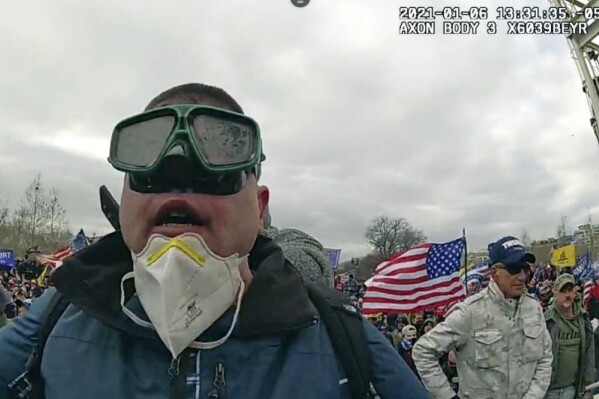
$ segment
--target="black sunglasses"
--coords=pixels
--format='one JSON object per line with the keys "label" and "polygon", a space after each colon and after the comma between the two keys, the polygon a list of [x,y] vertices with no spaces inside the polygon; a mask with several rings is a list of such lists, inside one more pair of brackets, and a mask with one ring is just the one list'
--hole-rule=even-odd
{"label": "black sunglasses", "polygon": [[501,268],[505,270],[511,275],[517,275],[526,270],[529,266],[526,262],[517,262],[519,263],[505,264],[498,267]]}

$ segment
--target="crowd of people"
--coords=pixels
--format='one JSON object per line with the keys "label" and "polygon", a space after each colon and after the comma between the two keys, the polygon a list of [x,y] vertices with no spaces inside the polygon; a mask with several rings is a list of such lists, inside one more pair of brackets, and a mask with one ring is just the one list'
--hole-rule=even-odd
{"label": "crowd of people", "polygon": [[[527,275],[527,291],[535,296],[545,313],[548,325],[557,318],[554,305],[556,296],[561,291],[556,289],[556,280],[559,288],[563,288],[564,282],[572,283],[572,299],[575,303],[574,309],[585,309],[592,323],[593,337],[599,340],[599,284],[594,284],[588,293],[588,301],[583,302],[584,281],[572,278],[572,268],[558,268],[550,265],[536,266],[530,265]],[[34,260],[25,258],[17,260],[16,267],[10,269],[6,268],[0,270],[0,327],[20,315],[25,314],[35,299],[40,297],[46,289],[52,285],[48,275],[42,277],[44,266]],[[412,353],[413,346],[437,325],[445,320],[447,313],[454,306],[445,306],[440,308],[406,314],[372,314],[368,318],[381,334],[385,336],[416,376],[420,377]],[[347,295],[350,300],[359,307],[367,290],[366,284],[351,274],[343,277],[339,275],[334,277],[334,287]],[[449,351],[440,358],[439,363],[453,390],[457,392],[459,387],[455,352]],[[473,295],[481,291],[489,282],[479,278],[469,278],[465,281],[467,297]],[[599,365],[599,345],[595,345],[596,351],[591,355],[596,359],[595,364]],[[572,369],[572,365],[562,365],[562,368]]]}
{"label": "crowd of people", "polygon": [[[599,365],[599,289],[599,284],[593,284],[588,292],[587,301],[583,301],[583,292],[585,288],[585,281],[572,277],[572,268],[559,268],[549,265],[537,266],[532,265],[526,270],[527,282],[527,291],[536,298],[544,311],[548,328],[556,325],[555,321],[560,319],[556,314],[555,302],[565,284],[570,284],[574,311],[579,312],[582,308],[592,322],[593,339],[598,340],[593,356],[595,364]],[[43,274],[44,266],[32,259],[18,259],[15,267],[10,269],[6,268],[0,270],[0,327],[4,326],[8,321],[26,313],[34,300],[40,297],[46,289],[52,286],[50,276]],[[438,324],[443,322],[454,304],[449,306],[406,314],[377,314],[368,316],[369,321],[387,339],[417,377],[421,378],[412,353],[415,344]],[[334,287],[347,295],[351,302],[360,307],[367,287],[364,281],[360,281],[351,273],[346,276],[335,275],[334,280]],[[457,392],[459,388],[459,381],[456,364],[456,356],[454,351],[450,351],[441,356],[439,363],[453,390]],[[489,283],[473,274],[469,278],[464,280],[467,297],[477,294]],[[562,364],[558,370],[559,378],[566,378],[563,370],[576,369],[572,364]],[[592,372],[594,382],[595,372],[594,368]],[[599,367],[596,374],[599,378]],[[563,298],[557,301],[563,302]]]}
{"label": "crowd of people", "polygon": [[0,327],[4,326],[9,321],[17,317],[26,313],[34,300],[42,296],[45,290],[51,286],[51,280],[49,275],[44,275],[44,266],[37,261],[26,258],[17,260],[15,267],[9,268],[0,267]]}
{"label": "crowd of people", "polygon": [[[597,289],[588,290],[591,298],[585,310],[581,286],[569,272],[546,267],[542,273],[533,273],[530,265],[537,261],[515,237],[504,237],[489,247],[490,279],[465,278],[466,299],[449,307],[408,314],[380,314],[364,319],[357,310],[368,287],[353,276],[334,279],[321,244],[299,231],[273,228],[268,217],[269,189],[259,182],[265,157],[257,123],[245,115],[239,104],[222,89],[200,84],[186,84],[166,90],[150,101],[143,112],[115,125],[109,157],[111,165],[124,174],[118,231],[64,260],[51,276],[53,288],[37,263],[26,259],[1,276],[5,301],[4,312],[13,320],[0,330],[0,398],[31,398],[31,392],[47,399],[70,398],[127,398],[138,396],[189,398],[295,399],[316,397],[365,398],[370,389],[383,399],[461,398],[578,399],[589,396],[584,387],[595,381],[596,331],[590,320],[596,318]],[[179,151],[175,144],[194,151]]]}
{"label": "crowd of people", "polygon": [[[556,319],[553,305],[559,292],[556,288],[562,288],[564,281],[572,283],[572,292],[575,309],[585,309],[592,323],[593,337],[599,340],[599,284],[594,284],[590,290],[587,303],[583,303],[584,281],[572,278],[572,268],[558,268],[550,265],[536,266],[531,265],[527,273],[527,291],[535,296],[544,311],[549,324]],[[44,266],[32,259],[19,259],[13,269],[0,269],[0,310],[0,327],[16,317],[25,314],[34,300],[42,295],[45,289],[52,286],[50,276],[42,276]],[[420,378],[412,353],[413,346],[438,324],[444,321],[448,310],[454,306],[445,306],[440,308],[406,314],[379,314],[371,315],[367,318],[391,344],[418,378]],[[338,274],[334,279],[335,289],[345,293],[351,301],[359,307],[367,289],[365,282],[359,280],[351,273],[343,278]],[[459,387],[455,352],[449,351],[440,358],[439,363],[453,390],[458,391]],[[468,278],[466,285],[467,296],[471,296],[481,291],[489,282],[476,278]],[[591,355],[596,359],[594,363],[599,365],[599,345],[595,345],[596,351]],[[572,368],[571,365],[562,365],[563,368]],[[534,273],[540,269],[541,273]]]}
{"label": "crowd of people", "polygon": [[[584,387],[599,380],[599,292],[598,279],[590,280],[574,277],[572,268],[561,268],[550,265],[537,265],[526,263],[526,267],[513,272],[521,273],[526,290],[525,297],[535,300],[542,312],[545,326],[551,339],[550,348],[553,358],[549,368],[551,375],[546,398],[585,398]],[[444,307],[407,314],[377,314],[368,316],[371,323],[386,337],[420,380],[423,370],[429,375],[433,374],[424,360],[418,368],[418,360],[414,360],[413,349],[425,336],[427,341],[421,343],[421,347],[442,347],[428,341],[442,340],[437,338],[439,331],[427,336],[438,325],[447,334],[447,326],[442,323],[458,306],[457,302]],[[500,290],[496,282],[490,283],[490,273],[488,279],[474,278],[464,279],[466,297],[462,302],[468,306],[486,295],[492,297],[494,292],[501,301],[509,297]],[[438,364],[453,392],[458,392],[459,384],[457,350],[437,351]],[[336,275],[336,289],[344,292],[353,300],[359,302],[365,286],[350,275],[343,280]],[[510,350],[523,352],[532,348],[527,346],[519,347],[512,342],[509,346]],[[481,321],[476,328],[484,332],[485,322]],[[497,342],[501,339],[499,335],[486,342]],[[489,308],[485,308],[480,314],[487,314]],[[496,259],[493,263],[500,264],[501,259]],[[512,317],[516,314],[517,306],[513,311]],[[440,398],[444,394],[437,392]],[[458,334],[454,330],[450,334]],[[481,342],[486,343],[482,337]]]}

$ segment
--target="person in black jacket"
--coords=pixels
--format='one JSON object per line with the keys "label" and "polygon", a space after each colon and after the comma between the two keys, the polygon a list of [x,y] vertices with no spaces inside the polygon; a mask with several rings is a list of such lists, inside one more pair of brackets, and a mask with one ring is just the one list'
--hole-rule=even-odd
{"label": "person in black jacket", "polygon": [[417,330],[415,326],[411,325],[406,325],[402,330],[402,338],[400,344],[398,348],[398,352],[414,373],[419,378],[418,372],[412,357],[412,349],[414,344],[417,340]]}

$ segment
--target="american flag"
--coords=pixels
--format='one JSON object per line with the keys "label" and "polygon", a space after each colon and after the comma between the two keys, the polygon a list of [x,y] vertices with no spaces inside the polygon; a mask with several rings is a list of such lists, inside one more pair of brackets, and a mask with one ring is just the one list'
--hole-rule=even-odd
{"label": "american flag", "polygon": [[460,274],[463,280],[468,274],[472,272],[481,274],[483,277],[482,288],[486,288],[489,283],[491,274],[491,270],[489,261],[485,261],[479,263],[475,265],[471,265],[464,267],[460,269]]}
{"label": "american flag", "polygon": [[408,313],[439,308],[464,297],[465,291],[460,279],[459,269],[465,242],[464,237],[450,242],[441,244],[433,244],[427,243],[406,251],[400,252],[378,266],[373,277],[370,282],[363,303],[363,314],[370,314],[383,312],[394,313]]}
{"label": "american flag", "polygon": [[64,247],[60,249],[55,253],[51,255],[41,255],[36,258],[37,261],[53,270],[62,265],[63,260],[81,250],[90,244],[82,228],[76,236],[73,239],[69,245]]}
{"label": "american flag", "polygon": [[594,285],[593,281],[595,277],[594,269],[592,268],[590,258],[590,254],[587,252],[585,255],[578,258],[576,267],[572,271],[573,276],[579,281],[585,281],[583,288],[583,305],[585,308],[588,304],[592,291]]}
{"label": "american flag", "polygon": [[62,265],[62,261],[73,253],[71,246],[67,246],[59,250],[52,255],[40,255],[35,259],[43,265],[50,267],[52,270]]}
{"label": "american flag", "polygon": [[582,256],[577,259],[577,265],[572,271],[573,276],[577,279],[586,279],[594,271],[591,267],[590,254],[588,253]]}
{"label": "american flag", "polygon": [[532,276],[527,286],[531,289],[535,289],[542,279],[543,269],[542,265],[538,264],[534,267],[534,270],[532,274]]}
{"label": "american flag", "polygon": [[[482,261],[476,264],[471,264],[466,267],[462,267],[460,270],[461,279],[465,285],[466,283],[466,277],[474,273],[479,274],[483,276],[483,280],[481,286],[481,290],[487,287],[490,281],[491,275],[491,269],[489,260],[485,260],[487,261]],[[445,306],[444,311],[444,318],[448,317],[455,309],[458,304],[462,302],[464,298],[460,298],[451,302]]]}
{"label": "american flag", "polygon": [[594,287],[594,282],[591,280],[587,280],[584,285],[583,294],[583,306],[586,308],[590,299],[593,287]]}

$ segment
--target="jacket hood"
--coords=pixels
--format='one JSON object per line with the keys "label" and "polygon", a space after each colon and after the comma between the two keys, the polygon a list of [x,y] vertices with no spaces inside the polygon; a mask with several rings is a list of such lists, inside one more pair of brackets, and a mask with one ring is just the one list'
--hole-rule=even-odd
{"label": "jacket hood", "polygon": [[[282,251],[272,240],[259,235],[247,259],[254,278],[243,299],[235,335],[240,336],[250,336],[296,330],[311,324],[317,315],[317,311],[310,300],[306,289],[298,272],[285,259]],[[115,232],[66,259],[53,275],[53,280],[58,291],[73,304],[85,312],[113,327],[135,335],[150,338],[159,337],[154,331],[135,325],[123,314],[120,303],[121,289],[121,281],[124,274],[133,270],[131,255],[122,238],[120,232]],[[133,297],[135,290],[132,279],[125,287],[126,302]]]}

